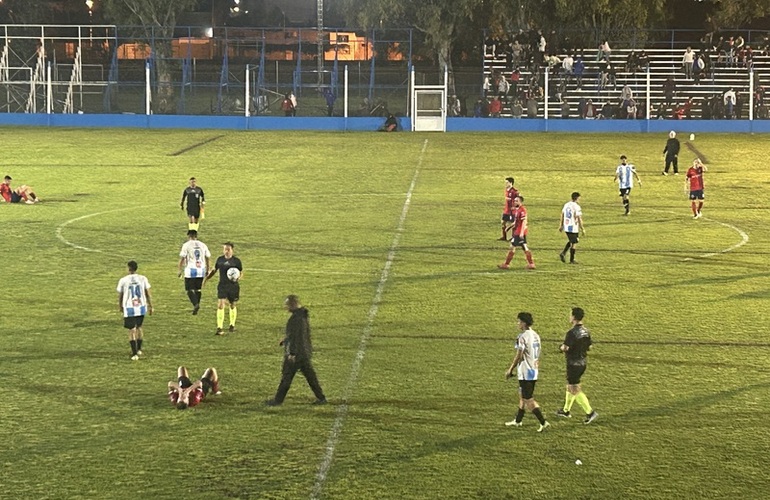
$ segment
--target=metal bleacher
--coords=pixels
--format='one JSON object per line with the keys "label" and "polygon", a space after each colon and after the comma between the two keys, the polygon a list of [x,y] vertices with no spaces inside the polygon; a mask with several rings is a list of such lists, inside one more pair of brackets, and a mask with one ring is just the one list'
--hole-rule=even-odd
{"label": "metal bleacher", "polygon": [[[700,118],[705,101],[717,95],[721,96],[732,87],[745,104],[740,109],[741,115],[735,118],[748,118],[749,110],[750,75],[749,69],[742,65],[728,65],[725,60],[718,62],[716,53],[711,55],[711,64],[703,72],[699,83],[685,77],[682,62],[684,49],[668,49],[653,48],[644,49],[649,59],[650,101],[654,110],[650,118],[657,118],[660,113],[666,118],[670,118],[672,109],[683,105],[688,98],[693,97],[692,118]],[[597,60],[597,50],[593,48],[582,51],[585,68],[582,87],[578,90],[574,76],[569,80],[564,95],[570,105],[569,118],[579,118],[577,103],[582,99],[591,99],[598,112],[606,102],[616,106],[620,101],[621,89],[628,83],[638,104],[645,103],[647,92],[647,75],[644,69],[632,73],[626,71],[626,60],[632,50],[638,54],[642,49],[612,49],[610,61],[616,72],[616,85],[598,90],[598,77],[602,63]],[[484,76],[497,72],[510,81],[512,70],[504,55],[496,54],[493,46],[484,46]],[[753,57],[754,84],[767,82],[770,75],[770,54],[755,51]],[[553,118],[562,118],[562,103],[554,92],[562,79],[558,73],[549,77],[548,117]],[[674,77],[676,92],[672,103],[665,103],[664,82],[670,77]],[[525,87],[532,74],[523,64],[519,67],[521,74],[520,87]],[[511,117],[512,95],[503,99],[503,117]],[[544,117],[545,99],[538,100],[538,117]],[[566,54],[557,54],[561,61]],[[526,106],[522,118],[526,117]]]}

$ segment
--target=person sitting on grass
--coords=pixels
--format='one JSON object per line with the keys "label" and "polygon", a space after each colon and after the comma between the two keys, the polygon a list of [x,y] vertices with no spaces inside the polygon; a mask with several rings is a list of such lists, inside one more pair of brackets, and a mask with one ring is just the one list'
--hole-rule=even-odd
{"label": "person sitting on grass", "polygon": [[385,122],[382,127],[380,127],[379,131],[387,132],[391,132],[398,131],[399,127],[398,120],[393,113],[389,113],[387,117]]}
{"label": "person sitting on grass", "polygon": [[40,201],[40,199],[31,187],[26,185],[22,185],[15,189],[10,187],[11,177],[6,176],[0,190],[1,195],[0,200],[1,201],[12,203],[19,203],[34,204]]}
{"label": "person sitting on grass", "polygon": [[221,394],[219,387],[219,381],[216,369],[212,367],[206,369],[201,378],[193,383],[189,377],[188,371],[185,366],[180,366],[177,372],[178,382],[169,381],[168,386],[168,396],[172,404],[178,409],[183,410],[189,407],[193,407],[199,404],[207,394],[212,393],[217,395]]}

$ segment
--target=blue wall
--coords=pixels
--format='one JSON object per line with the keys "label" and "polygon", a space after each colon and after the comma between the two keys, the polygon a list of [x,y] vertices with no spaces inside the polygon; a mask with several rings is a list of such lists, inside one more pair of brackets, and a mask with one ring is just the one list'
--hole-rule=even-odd
{"label": "blue wall", "polygon": [[[0,125],[15,126],[155,128],[201,129],[268,130],[376,131],[384,122],[384,118],[354,117],[349,118],[333,117],[279,117],[201,116],[110,114],[50,114],[0,113]],[[451,118],[446,121],[448,132],[628,132],[667,132],[672,129],[688,133],[770,133],[770,120],[591,120],[569,119]],[[404,130],[410,130],[409,119],[401,117],[400,121]]]}

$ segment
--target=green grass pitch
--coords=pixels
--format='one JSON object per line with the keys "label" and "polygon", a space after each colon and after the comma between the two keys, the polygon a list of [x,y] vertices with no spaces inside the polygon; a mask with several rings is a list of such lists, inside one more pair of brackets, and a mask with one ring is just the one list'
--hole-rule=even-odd
{"label": "green grass pitch", "polygon": [[[44,202],[34,206],[0,204],[1,308],[0,498],[48,498],[329,499],[704,498],[759,498],[770,486],[767,467],[770,355],[767,325],[770,298],[767,141],[766,136],[699,134],[694,144],[709,158],[703,219],[692,220],[682,176],[660,176],[665,135],[277,133],[198,131],[148,131],[3,128],[1,173],[34,187]],[[215,338],[215,288],[205,288],[202,313],[194,317],[175,270],[187,225],[178,201],[190,175],[197,176],[208,202],[199,237],[219,256],[223,241],[232,240],[245,268],[236,334]],[[316,369],[331,404],[314,408],[311,392],[299,374],[282,408],[263,407],[278,385],[282,353],[278,345],[287,316],[280,306],[286,294],[297,293],[311,310]],[[518,403],[515,381],[506,382],[519,311],[530,311],[545,345],[536,396],[553,428],[541,435],[529,413],[520,429],[505,428]],[[587,427],[580,418],[555,420],[564,397],[564,360],[556,350],[567,329],[570,306],[583,306],[595,343],[582,385],[601,418]],[[145,321],[145,357],[132,363],[114,289],[130,258],[151,281],[157,311]],[[514,176],[530,213],[529,240],[538,269],[529,272],[519,251],[509,271],[498,270],[508,247],[498,239],[505,176]],[[223,393],[188,411],[176,411],[166,400],[166,384],[182,363],[198,376],[207,365],[219,368]],[[557,256],[566,239],[557,231],[560,209],[573,190],[581,192],[587,236],[581,239],[577,266],[562,265]],[[631,216],[626,218],[612,178],[620,153],[636,165],[644,184],[631,193]],[[683,148],[681,171],[694,156]]]}

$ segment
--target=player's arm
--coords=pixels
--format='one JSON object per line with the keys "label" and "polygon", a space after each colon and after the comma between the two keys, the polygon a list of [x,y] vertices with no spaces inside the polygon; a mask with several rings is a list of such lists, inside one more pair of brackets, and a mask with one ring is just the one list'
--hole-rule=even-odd
{"label": "player's arm", "polygon": [[203,189],[201,187],[200,192],[200,203],[201,205],[205,205],[205,197]]}
{"label": "player's arm", "polygon": [[575,217],[578,224],[579,229],[582,234],[585,235],[586,232],[585,229],[583,222],[582,215],[576,215],[576,217]]}
{"label": "player's arm", "polygon": [[563,231],[564,223],[564,213],[562,212],[560,216],[559,227],[559,232],[561,232]]}
{"label": "player's arm", "polygon": [[187,260],[186,257],[181,257],[178,264],[178,277],[182,277],[183,270]]}
{"label": "player's arm", "polygon": [[523,358],[523,350],[518,348],[515,356],[510,367],[506,372],[506,379],[512,377],[514,372],[516,368]]}
{"label": "player's arm", "polygon": [[122,314],[123,310],[123,292],[121,291],[122,292],[118,292],[118,302],[119,310]]}
{"label": "player's arm", "polygon": [[684,185],[684,190],[686,194],[689,190],[690,181],[690,177],[689,176],[685,176]]}
{"label": "player's arm", "polygon": [[184,209],[184,203],[187,196],[187,192],[186,188],[183,192],[182,197],[180,203],[180,207],[183,211]]}
{"label": "player's arm", "polygon": [[149,287],[145,287],[145,292],[147,299],[147,309],[149,314],[152,315],[153,311],[152,299],[151,292]]}
{"label": "player's arm", "polygon": [[209,280],[209,279],[215,275],[218,269],[218,263],[215,264],[215,265],[204,279],[204,283]]}
{"label": "player's arm", "polygon": [[168,388],[170,392],[176,391],[177,392],[181,391],[181,389],[179,385],[174,381],[169,381],[168,384]]}
{"label": "player's arm", "polygon": [[640,187],[642,184],[642,182],[636,170],[634,168],[633,173],[634,177],[635,177],[639,184]]}

